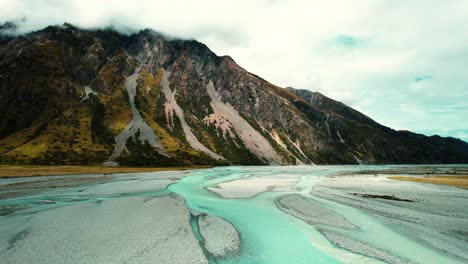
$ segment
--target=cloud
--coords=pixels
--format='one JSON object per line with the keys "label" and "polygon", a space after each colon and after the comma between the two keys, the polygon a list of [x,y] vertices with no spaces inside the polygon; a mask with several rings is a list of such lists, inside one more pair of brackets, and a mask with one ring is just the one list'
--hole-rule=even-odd
{"label": "cloud", "polygon": [[369,0],[352,1],[342,0],[293,0],[223,1],[209,0],[187,1],[134,0],[130,1],[108,0],[95,1],[87,0],[0,0],[0,22],[26,18],[19,28],[20,33],[37,30],[49,25],[67,22],[86,28],[94,28],[111,26],[127,33],[144,28],[151,28],[176,37],[193,38],[203,42],[220,55],[230,55],[243,67],[278,85],[316,90],[359,109],[381,123],[428,134],[448,128],[452,131],[468,131],[467,109],[444,111],[446,106],[465,104],[468,99],[468,0],[415,0],[411,1]]}
{"label": "cloud", "polygon": [[422,75],[424,76],[420,76],[416,77],[414,81],[418,83],[421,82],[428,81],[432,79],[432,76],[430,75]]}
{"label": "cloud", "polygon": [[414,92],[419,92],[430,88],[432,77],[431,75],[422,75],[424,76],[419,76],[414,79],[414,81],[409,84],[408,89],[409,91]]}
{"label": "cloud", "polygon": [[457,137],[463,140],[468,142],[468,131],[462,131],[457,133],[456,132],[455,137]]}
{"label": "cloud", "polygon": [[358,39],[355,37],[347,35],[339,35],[336,39],[337,44],[346,47],[353,47],[357,46],[358,43]]}

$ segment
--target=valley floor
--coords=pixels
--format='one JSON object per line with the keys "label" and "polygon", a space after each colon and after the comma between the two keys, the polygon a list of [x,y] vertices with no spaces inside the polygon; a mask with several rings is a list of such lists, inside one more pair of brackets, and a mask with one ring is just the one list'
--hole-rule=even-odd
{"label": "valley floor", "polygon": [[81,166],[77,165],[67,166],[43,165],[0,165],[0,178],[21,177],[41,176],[64,175],[91,174],[111,174],[124,173],[147,172],[169,171],[198,169],[203,168],[208,168],[212,166],[209,166],[196,165],[192,166],[164,167],[124,167],[120,166],[110,167],[95,165],[97,166]]}
{"label": "valley floor", "polygon": [[436,184],[441,185],[445,185],[457,187],[468,189],[468,175],[457,176],[443,175],[439,175],[441,176],[410,177],[398,176],[393,176],[388,178],[390,179],[404,181],[418,182],[423,183]]}
{"label": "valley floor", "polygon": [[356,166],[229,166],[198,170],[116,174],[112,175],[77,175],[0,179],[0,263],[203,263],[234,264],[383,263],[468,263],[468,194],[467,189],[443,185],[449,182],[458,186],[468,176],[468,165],[401,166],[389,165],[373,166],[360,165]]}

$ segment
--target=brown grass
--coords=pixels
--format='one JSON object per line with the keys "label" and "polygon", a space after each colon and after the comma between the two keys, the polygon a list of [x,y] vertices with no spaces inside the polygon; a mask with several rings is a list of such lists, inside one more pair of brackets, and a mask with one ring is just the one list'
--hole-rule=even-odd
{"label": "brown grass", "polygon": [[122,167],[118,166],[116,167],[94,166],[69,166],[25,165],[0,165],[0,178],[19,177],[44,176],[60,175],[83,174],[111,174],[120,173],[143,172],[173,171],[178,170],[184,170],[208,168],[211,166],[191,166],[169,167]]}
{"label": "brown grass", "polygon": [[394,180],[407,181],[425,183],[451,186],[468,189],[468,175],[462,175],[458,176],[438,176],[416,177],[394,176],[393,176],[387,178]]}

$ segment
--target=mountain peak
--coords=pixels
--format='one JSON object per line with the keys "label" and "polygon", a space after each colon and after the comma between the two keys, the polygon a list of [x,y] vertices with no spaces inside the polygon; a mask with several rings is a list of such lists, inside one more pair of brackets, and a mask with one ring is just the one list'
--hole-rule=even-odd
{"label": "mountain peak", "polygon": [[300,164],[409,163],[468,163],[468,144],[455,140],[438,137],[428,137],[408,132],[399,132],[383,126],[352,108],[316,92],[279,87],[242,68],[230,56],[217,56],[206,45],[195,40],[185,40],[168,37],[151,29],[145,29],[130,35],[121,34],[114,30],[84,30],[67,23],[62,26],[54,26],[0,43],[0,145],[0,160],[4,162],[46,164],[93,164],[109,161],[130,165],[150,165],[161,166],[187,164]]}
{"label": "mountain peak", "polygon": [[65,29],[77,29],[79,28],[75,26],[70,23],[66,22],[64,22],[60,28]]}

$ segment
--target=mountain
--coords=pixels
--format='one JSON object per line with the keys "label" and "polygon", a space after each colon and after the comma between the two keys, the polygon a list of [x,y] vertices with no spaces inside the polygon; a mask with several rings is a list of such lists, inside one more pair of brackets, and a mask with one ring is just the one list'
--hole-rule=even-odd
{"label": "mountain", "polygon": [[0,157],[2,163],[48,164],[95,164],[104,162],[131,165],[151,165],[156,166],[198,164],[224,165],[229,164],[309,164],[468,163],[468,144],[458,139],[435,136],[430,137],[405,131],[397,131],[381,125],[358,111],[318,93],[290,88],[278,87],[243,69],[229,56],[217,56],[203,44],[193,40],[172,39],[151,30],[143,30],[133,35],[124,35],[112,30],[83,30],[68,24],[61,26],[51,26],[39,31],[15,37],[4,37],[0,43]]}

